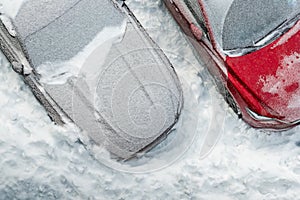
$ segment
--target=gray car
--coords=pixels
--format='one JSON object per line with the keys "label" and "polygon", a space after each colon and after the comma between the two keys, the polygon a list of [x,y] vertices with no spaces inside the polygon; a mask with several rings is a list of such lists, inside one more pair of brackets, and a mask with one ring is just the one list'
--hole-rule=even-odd
{"label": "gray car", "polygon": [[70,121],[74,123],[83,130],[82,134],[87,134],[89,138],[99,145],[105,146],[112,154],[124,159],[130,158],[140,152],[148,150],[163,139],[170,131],[179,118],[183,101],[181,86],[178,78],[172,66],[164,54],[151,39],[124,3],[110,0],[27,0],[23,4],[15,17],[11,18],[1,14],[0,32],[1,48],[15,71],[19,73],[30,87],[36,97],[46,109],[52,120],[61,125]]}

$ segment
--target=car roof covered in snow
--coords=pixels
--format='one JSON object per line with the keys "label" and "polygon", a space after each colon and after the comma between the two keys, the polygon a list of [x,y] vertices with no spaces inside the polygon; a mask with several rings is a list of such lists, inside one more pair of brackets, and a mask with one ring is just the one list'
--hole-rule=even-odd
{"label": "car roof covered in snow", "polygon": [[111,152],[122,158],[128,158],[140,151],[146,149],[156,143],[169,132],[173,125],[177,122],[182,106],[182,93],[179,80],[171,64],[163,53],[148,36],[126,6],[121,8],[116,2],[109,0],[26,0],[14,20],[19,39],[34,69],[41,75],[40,80],[45,90],[67,116],[79,126],[96,143],[104,146]]}

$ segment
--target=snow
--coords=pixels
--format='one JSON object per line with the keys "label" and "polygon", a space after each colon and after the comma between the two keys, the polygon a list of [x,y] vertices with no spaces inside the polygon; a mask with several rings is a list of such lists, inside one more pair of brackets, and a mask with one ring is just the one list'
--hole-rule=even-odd
{"label": "snow", "polygon": [[[166,141],[154,149],[141,160],[135,160],[125,163],[121,163],[98,154],[97,147],[92,144],[83,145],[78,139],[78,131],[72,126],[60,127],[53,124],[48,118],[46,113],[17,74],[13,72],[1,54],[0,73],[0,106],[1,110],[0,119],[0,199],[135,199],[287,199],[299,199],[300,183],[300,128],[298,127],[286,132],[268,134],[248,127],[231,112],[218,93],[209,79],[209,75],[199,62],[177,26],[160,1],[154,0],[129,0],[128,4],[149,33],[166,52],[177,71],[185,89],[185,108],[184,113],[186,117],[177,128],[186,127],[178,132],[170,135]],[[213,149],[208,155],[204,156],[201,150],[206,133],[216,129],[221,131],[212,131],[215,135],[213,143],[217,142]],[[172,158],[165,160],[168,156]]]}
{"label": "snow", "polygon": [[[37,67],[37,71],[41,76],[41,82],[45,84],[62,84],[66,83],[69,78],[74,77],[78,77],[79,73],[97,77],[96,75],[99,73],[90,67],[86,67],[83,69],[89,72],[87,73],[82,70],[84,64],[89,56],[95,51],[99,48],[103,49],[101,56],[103,56],[103,65],[105,60],[105,59],[111,48],[114,43],[116,43],[122,39],[126,29],[127,21],[125,20],[121,26],[113,27],[105,27],[89,44],[84,47],[84,49],[68,61],[60,62],[56,63],[52,62],[47,62],[42,64]],[[88,80],[94,80],[96,78],[91,77],[87,77]],[[87,84],[97,84],[91,81]],[[90,89],[95,87],[90,85]]]}
{"label": "snow", "polygon": [[1,0],[0,2],[0,6],[1,8],[0,13],[4,13],[11,18],[14,18],[17,14],[22,5],[26,0]]}
{"label": "snow", "polygon": [[[287,107],[282,107],[277,110],[281,113],[285,113],[287,108],[291,110],[293,114],[287,118],[295,118],[295,116],[298,116],[298,112],[300,112],[300,79],[299,81],[300,73],[300,54],[296,52],[292,54],[284,56],[281,62],[281,66],[277,69],[276,75],[268,75],[265,79],[261,79],[263,86],[262,91],[267,92],[273,94],[280,94],[279,98],[282,98],[282,102],[284,102],[284,99],[290,99]],[[294,85],[295,85],[292,92],[286,89]],[[272,101],[272,107],[276,106],[276,101],[274,104]]]}

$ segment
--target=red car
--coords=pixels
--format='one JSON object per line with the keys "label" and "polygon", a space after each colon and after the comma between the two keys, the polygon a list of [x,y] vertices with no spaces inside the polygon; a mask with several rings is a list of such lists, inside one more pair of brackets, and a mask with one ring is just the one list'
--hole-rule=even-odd
{"label": "red car", "polygon": [[220,90],[233,109],[248,123],[253,127],[277,130],[287,129],[300,124],[300,4],[300,0],[227,0],[222,1],[216,0],[165,0],[166,5],[189,39],[198,52],[199,56],[215,79]]}

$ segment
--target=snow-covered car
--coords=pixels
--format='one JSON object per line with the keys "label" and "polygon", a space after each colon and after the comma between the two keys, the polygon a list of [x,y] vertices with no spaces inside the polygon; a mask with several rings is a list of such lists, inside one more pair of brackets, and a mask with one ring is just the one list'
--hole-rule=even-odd
{"label": "snow-covered car", "polygon": [[172,65],[166,57],[144,30],[127,6],[122,1],[104,0],[25,0],[15,16],[1,15],[0,32],[0,39],[1,49],[12,65],[13,69],[21,75],[30,87],[36,97],[46,109],[50,117],[58,124],[63,124],[70,121],[79,126],[88,137],[82,137],[92,139],[94,143],[105,147],[113,154],[120,158],[127,159],[156,145],[169,133],[179,117],[181,111],[183,100],[181,85]]}
{"label": "snow-covered car", "polygon": [[280,130],[292,127],[300,123],[300,7],[300,0],[268,0],[264,1],[258,0],[227,0],[223,1],[215,0],[164,0],[166,5],[197,51],[199,56],[199,60],[205,65],[213,76],[221,92],[234,110],[247,122],[253,127]]}

